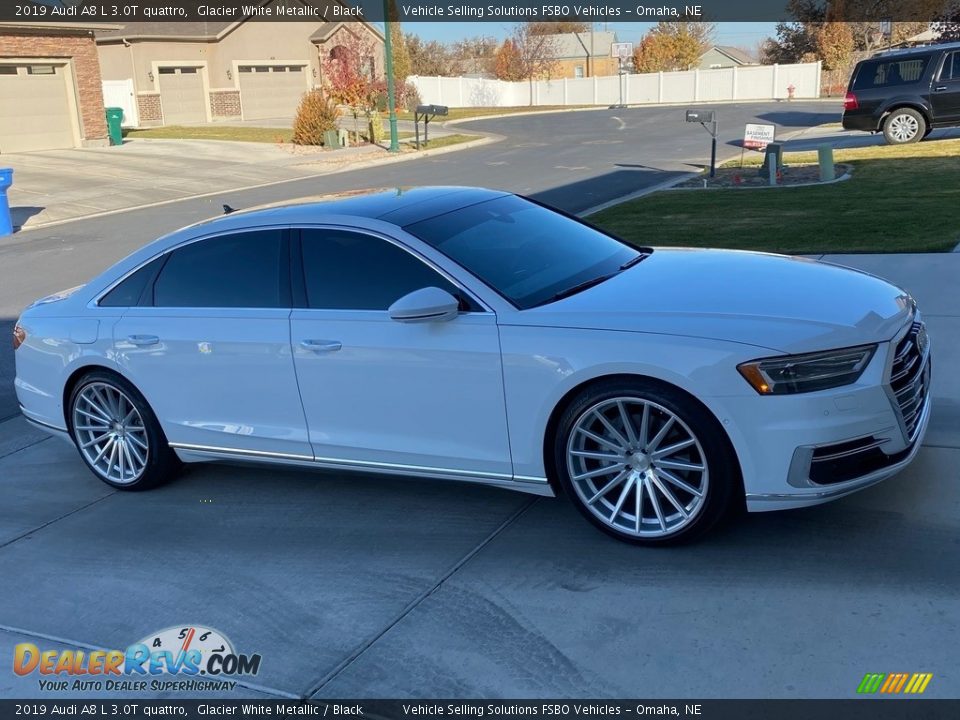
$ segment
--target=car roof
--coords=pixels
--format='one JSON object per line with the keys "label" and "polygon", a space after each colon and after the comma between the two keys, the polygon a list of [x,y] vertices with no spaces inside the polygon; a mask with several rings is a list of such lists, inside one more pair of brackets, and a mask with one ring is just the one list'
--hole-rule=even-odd
{"label": "car roof", "polygon": [[900,48],[889,50],[883,50],[871,56],[868,60],[880,59],[894,57],[899,57],[922,56],[945,51],[960,50],[960,42],[949,42],[906,48]]}
{"label": "car roof", "polygon": [[354,217],[381,220],[401,227],[492,199],[509,195],[505,192],[481,188],[448,186],[371,189],[308,197],[233,211],[228,214],[202,222],[205,230],[210,230],[219,225],[232,228],[249,224],[292,224],[321,222],[327,216]]}

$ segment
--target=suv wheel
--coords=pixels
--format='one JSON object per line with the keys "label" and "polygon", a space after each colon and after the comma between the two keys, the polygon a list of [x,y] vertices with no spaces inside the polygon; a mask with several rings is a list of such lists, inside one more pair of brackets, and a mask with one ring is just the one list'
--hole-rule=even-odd
{"label": "suv wheel", "polygon": [[920,141],[926,135],[927,125],[924,117],[914,109],[908,108],[900,108],[892,112],[885,120],[883,130],[886,141],[890,144],[906,144]]}

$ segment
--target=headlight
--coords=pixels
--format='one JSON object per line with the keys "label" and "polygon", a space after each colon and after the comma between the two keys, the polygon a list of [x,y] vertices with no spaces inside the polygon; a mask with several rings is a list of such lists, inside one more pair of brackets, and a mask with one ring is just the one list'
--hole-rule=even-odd
{"label": "headlight", "polygon": [[856,381],[870,362],[877,346],[874,344],[824,352],[777,357],[752,361],[740,364],[737,369],[752,387],[762,395],[805,393],[848,385]]}

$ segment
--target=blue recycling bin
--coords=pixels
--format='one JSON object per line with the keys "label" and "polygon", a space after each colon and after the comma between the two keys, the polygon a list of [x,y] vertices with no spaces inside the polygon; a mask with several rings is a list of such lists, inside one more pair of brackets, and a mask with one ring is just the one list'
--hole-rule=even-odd
{"label": "blue recycling bin", "polygon": [[13,180],[13,168],[0,168],[0,237],[13,234],[13,228],[12,219],[7,192],[8,188],[11,187]]}

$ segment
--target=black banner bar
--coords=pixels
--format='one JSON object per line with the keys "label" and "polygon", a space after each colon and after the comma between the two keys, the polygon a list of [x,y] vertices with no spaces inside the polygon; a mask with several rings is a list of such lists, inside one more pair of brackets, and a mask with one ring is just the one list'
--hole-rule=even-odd
{"label": "black banner bar", "polygon": [[960,718],[960,700],[935,700],[875,697],[855,700],[494,700],[332,700],[315,701],[293,700],[139,700],[134,698],[77,700],[38,699],[32,700],[0,700],[0,718],[131,718],[185,718],[189,720],[208,720],[212,718],[306,718],[388,720],[424,720],[481,718],[485,720],[528,720],[532,718],[553,720],[656,718],[678,717],[707,720],[934,720]]}
{"label": "black banner bar", "polygon": [[[654,22],[664,20],[791,22],[794,4],[787,0],[614,0],[582,2],[558,0],[394,0],[396,19],[406,22],[429,21],[507,22],[576,20],[600,22]],[[32,23],[62,22],[123,24],[133,22],[230,22],[253,18],[264,21],[384,21],[384,0],[210,0],[206,2],[195,0],[4,0],[0,5],[0,21]],[[952,0],[809,0],[799,4],[806,8],[819,8],[826,20],[854,22],[929,22],[945,14]]]}

